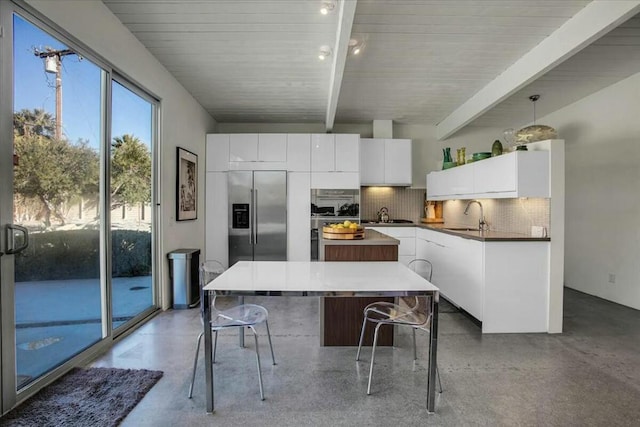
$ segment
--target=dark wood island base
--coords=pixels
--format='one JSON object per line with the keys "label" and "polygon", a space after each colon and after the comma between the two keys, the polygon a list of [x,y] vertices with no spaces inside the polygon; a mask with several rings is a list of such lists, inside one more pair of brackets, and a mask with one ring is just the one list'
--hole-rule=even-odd
{"label": "dark wood island base", "polygon": [[[358,346],[363,319],[363,310],[368,304],[379,301],[394,302],[394,298],[372,297],[335,298],[325,297],[321,306],[323,321],[323,331],[321,337],[321,344],[325,346]],[[398,240],[371,229],[366,229],[364,240],[336,241],[322,238],[320,246],[320,260],[325,261],[398,261]],[[378,338],[378,345],[393,346],[393,327],[381,327]],[[373,327],[369,321],[365,334],[363,346],[371,346],[373,339]]]}

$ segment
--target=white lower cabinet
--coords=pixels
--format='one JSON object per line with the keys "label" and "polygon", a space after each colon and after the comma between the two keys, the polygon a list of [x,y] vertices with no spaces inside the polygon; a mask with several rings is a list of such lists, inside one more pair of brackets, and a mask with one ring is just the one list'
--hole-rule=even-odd
{"label": "white lower cabinet", "polygon": [[449,300],[482,321],[483,315],[483,307],[482,303],[483,295],[482,273],[483,269],[483,242],[458,237],[430,230],[417,229],[416,236],[417,257],[429,260],[433,267],[432,282],[440,289],[442,294]]}
{"label": "white lower cabinet", "polygon": [[456,236],[436,231],[419,228],[416,231],[416,257],[430,260],[433,266],[432,283],[438,287],[444,297],[482,322],[482,333],[505,333],[548,332],[547,314],[548,310],[549,268],[549,242],[523,241],[479,241]]}
{"label": "white lower cabinet", "polygon": [[416,227],[390,227],[380,226],[382,227],[375,226],[375,230],[399,240],[400,242],[398,249],[398,261],[399,261],[406,265],[411,261],[416,258],[416,245],[415,240]]}
{"label": "white lower cabinet", "polygon": [[526,242],[510,241],[508,242],[486,242],[484,252],[486,264],[484,274],[484,309],[483,332],[496,333],[523,332],[547,332],[549,328],[548,320],[550,275],[550,242]]}

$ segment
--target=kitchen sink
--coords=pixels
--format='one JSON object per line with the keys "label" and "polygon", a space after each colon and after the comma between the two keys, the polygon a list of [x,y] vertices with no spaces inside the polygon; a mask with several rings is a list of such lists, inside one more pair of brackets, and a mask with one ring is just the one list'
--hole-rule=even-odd
{"label": "kitchen sink", "polygon": [[453,228],[445,227],[444,230],[453,231],[482,231],[478,228],[466,227]]}

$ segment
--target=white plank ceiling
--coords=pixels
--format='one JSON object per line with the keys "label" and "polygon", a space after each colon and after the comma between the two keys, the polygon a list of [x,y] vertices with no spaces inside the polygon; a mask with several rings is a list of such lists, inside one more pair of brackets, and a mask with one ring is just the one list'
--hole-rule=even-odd
{"label": "white plank ceiling", "polygon": [[[321,0],[103,0],[106,5],[210,113],[219,123],[240,122],[288,123],[313,122],[360,123],[380,119],[391,119],[400,123],[438,124],[524,55],[572,18],[591,2],[584,0],[357,0],[353,22],[343,22],[340,2],[329,15],[320,15]],[[536,106],[539,117],[640,71],[640,19],[635,17],[517,92],[472,122],[478,125],[513,127],[531,121],[532,111],[528,96],[536,92],[543,96]],[[351,38],[366,43],[361,53],[355,57],[341,48],[337,33],[340,26],[351,29]],[[334,120],[327,113],[330,95],[340,88]],[[323,62],[318,59],[318,52],[324,44],[333,48],[333,55]],[[343,76],[341,80],[332,83],[331,75]],[[356,0],[340,0],[353,6]]]}

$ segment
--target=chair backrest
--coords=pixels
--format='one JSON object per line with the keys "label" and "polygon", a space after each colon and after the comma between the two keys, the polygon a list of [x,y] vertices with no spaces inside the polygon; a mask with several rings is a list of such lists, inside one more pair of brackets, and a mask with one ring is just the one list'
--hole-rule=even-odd
{"label": "chair backrest", "polygon": [[408,263],[408,267],[418,274],[426,279],[431,282],[433,270],[433,266],[431,262],[425,259],[418,258],[413,260]]}
{"label": "chair backrest", "polygon": [[[219,261],[213,260],[209,260],[202,263],[199,268],[199,280],[201,308],[201,317],[205,316],[204,315],[204,308],[203,304],[204,298],[204,292],[203,288],[209,283],[220,275],[225,271],[225,267]],[[215,310],[215,295],[211,304]]]}
{"label": "chair backrest", "polygon": [[[430,282],[431,282],[433,270],[433,266],[431,262],[425,259],[417,258],[408,263],[409,268]],[[414,298],[412,311],[422,314],[430,318],[430,309],[427,303],[429,297],[416,297]],[[404,300],[409,304],[411,302]]]}

